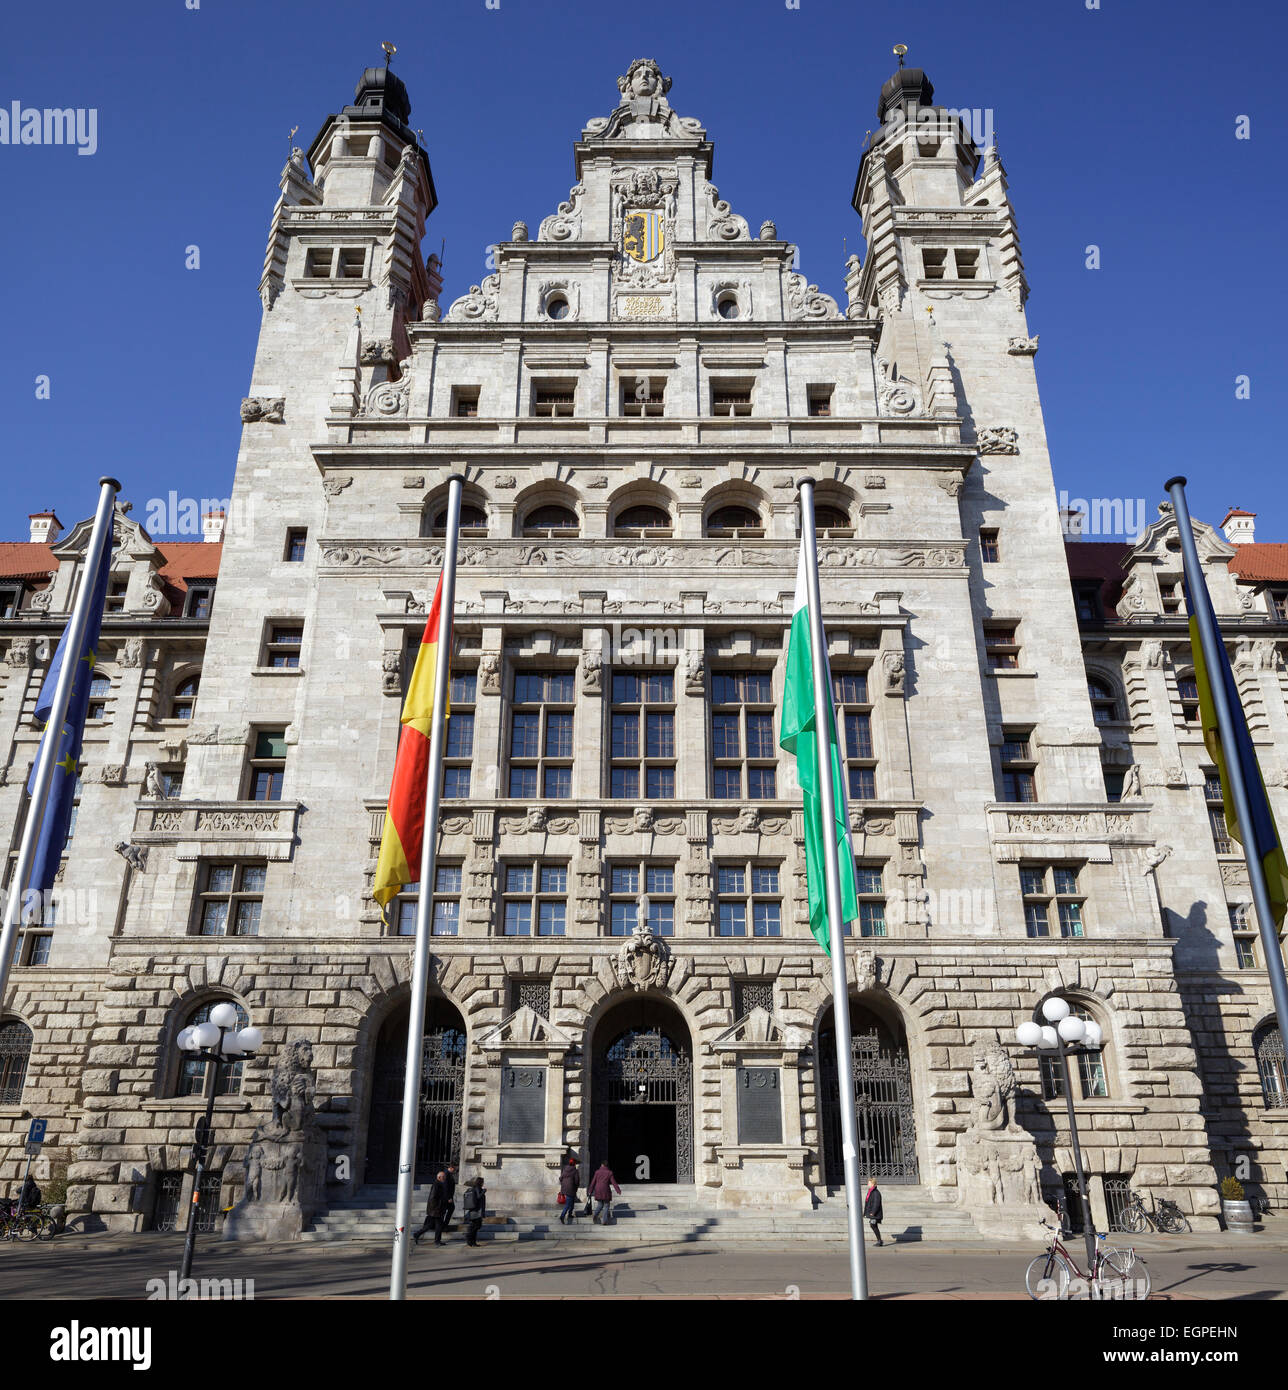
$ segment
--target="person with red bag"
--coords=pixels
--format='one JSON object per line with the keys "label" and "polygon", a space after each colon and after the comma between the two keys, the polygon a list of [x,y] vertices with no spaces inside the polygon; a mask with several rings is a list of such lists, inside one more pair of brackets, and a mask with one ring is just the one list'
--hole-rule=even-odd
{"label": "person with red bag", "polygon": [[576,1215],[575,1206],[577,1194],[580,1186],[580,1175],[575,1159],[571,1159],[562,1169],[559,1184],[559,1224],[572,1224]]}

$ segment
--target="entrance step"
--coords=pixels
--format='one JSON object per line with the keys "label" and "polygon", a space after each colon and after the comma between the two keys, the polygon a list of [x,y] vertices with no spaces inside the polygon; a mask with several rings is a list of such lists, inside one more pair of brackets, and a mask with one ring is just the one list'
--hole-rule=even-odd
{"label": "entrance step", "polygon": [[[554,1209],[516,1207],[490,1216],[479,1234],[482,1240],[508,1242],[554,1238],[602,1242],[776,1241],[806,1239],[843,1243],[847,1237],[847,1216],[844,1193],[820,1194],[820,1205],[813,1210],[717,1209],[713,1190],[688,1184],[623,1184],[623,1193],[613,1201],[613,1225],[601,1226],[580,1216],[569,1226],[560,1225]],[[898,1242],[938,1242],[977,1241],[980,1237],[967,1213],[955,1205],[935,1202],[923,1187],[882,1188],[886,1220],[881,1227],[884,1240]],[[395,1220],[395,1189],[367,1187],[350,1199],[335,1203],[300,1238],[306,1241],[389,1240]],[[422,1220],[427,1188],[418,1188],[412,1205],[417,1228]],[[459,1203],[449,1239],[460,1240]]]}

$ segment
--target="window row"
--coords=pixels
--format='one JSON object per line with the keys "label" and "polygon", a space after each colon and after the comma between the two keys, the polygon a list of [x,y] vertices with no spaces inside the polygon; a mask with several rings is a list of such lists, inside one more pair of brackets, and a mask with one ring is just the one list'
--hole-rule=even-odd
{"label": "window row", "polygon": [[[617,378],[616,413],[623,418],[661,418],[667,415],[667,377],[656,375],[643,376],[624,375]],[[532,379],[528,399],[528,415],[538,418],[573,418],[577,413],[579,383],[576,377],[540,377]],[[708,409],[711,416],[751,416],[758,393],[758,384],[754,377],[711,377],[707,390]],[[455,419],[477,418],[481,414],[482,386],[464,383],[451,388],[450,413]],[[835,382],[815,382],[805,385],[806,414],[820,419],[832,416]],[[549,317],[566,318],[569,302],[562,295],[551,295],[544,306]],[[722,317],[737,318],[739,308],[736,294],[727,291],[717,303]]]}

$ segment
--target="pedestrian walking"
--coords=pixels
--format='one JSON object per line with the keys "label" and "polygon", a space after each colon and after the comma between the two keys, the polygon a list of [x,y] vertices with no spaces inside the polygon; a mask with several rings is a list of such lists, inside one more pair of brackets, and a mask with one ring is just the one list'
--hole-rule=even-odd
{"label": "pedestrian walking", "polygon": [[579,1160],[577,1155],[570,1144],[566,1149],[560,1160],[560,1172],[570,1163],[576,1164]]}
{"label": "pedestrian walking", "polygon": [[430,1187],[427,1199],[425,1222],[420,1229],[413,1234],[413,1241],[418,1246],[420,1239],[432,1228],[435,1236],[434,1244],[442,1246],[442,1238],[444,1213],[446,1209],[446,1171],[439,1171]]}
{"label": "pedestrian walking", "polygon": [[465,1242],[468,1246],[478,1247],[478,1234],[486,1214],[485,1187],[483,1175],[479,1175],[466,1185],[462,1205]]}
{"label": "pedestrian walking", "polygon": [[561,1202],[559,1209],[559,1224],[572,1224],[575,1218],[575,1203],[580,1184],[580,1174],[575,1158],[571,1162],[567,1163],[561,1171],[559,1183]]}
{"label": "pedestrian walking", "polygon": [[596,1224],[610,1224],[612,1214],[611,1210],[612,1192],[617,1192],[620,1196],[621,1190],[607,1161],[602,1161],[599,1167],[593,1175],[588,1188],[588,1195],[595,1201],[595,1209],[593,1219]]}
{"label": "pedestrian walking", "polygon": [[448,1163],[444,1173],[445,1192],[445,1201],[443,1225],[443,1231],[451,1230],[451,1219],[455,1209],[455,1193],[457,1185],[457,1165]]}
{"label": "pedestrian walking", "polygon": [[876,1177],[872,1177],[869,1182],[863,1206],[863,1215],[868,1221],[876,1243],[878,1247],[883,1245],[880,1230],[880,1225],[883,1219],[883,1208],[882,1197],[877,1185]]}

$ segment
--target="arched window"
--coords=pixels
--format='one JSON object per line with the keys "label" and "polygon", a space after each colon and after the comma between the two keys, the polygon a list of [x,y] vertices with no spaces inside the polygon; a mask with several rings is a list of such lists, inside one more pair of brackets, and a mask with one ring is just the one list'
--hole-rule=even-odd
{"label": "arched window", "polygon": [[763,538],[764,531],[759,514],[751,508],[743,505],[727,505],[714,510],[707,519],[706,533],[709,538]]}
{"label": "arched window", "polygon": [[111,678],[107,673],[98,672],[91,678],[87,714],[87,720],[103,720],[106,716],[106,702],[111,692]]}
{"label": "arched window", "polygon": [[199,674],[193,674],[180,681],[175,688],[168,718],[187,720],[192,719],[200,678]]}
{"label": "arched window", "polygon": [[12,1105],[20,1103],[32,1046],[32,1032],[26,1025],[17,1019],[9,1019],[0,1024],[0,1104]]}
{"label": "arched window", "polygon": [[[1109,1095],[1105,1057],[1108,1041],[1107,1031],[1102,1029],[1102,1045],[1099,1049],[1082,1051],[1070,1063],[1071,1074],[1076,1068],[1082,1099],[1103,1098]],[[1043,1097],[1048,1100],[1063,1099],[1063,1066],[1058,1057],[1041,1053],[1040,1063]],[[1070,1015],[1089,1022],[1099,1020],[1077,1000],[1066,999],[1070,1009]],[[1034,1015],[1034,1021],[1045,1026],[1047,1022],[1038,1008]]]}
{"label": "arched window", "polygon": [[1288,1109],[1288,1082],[1285,1071],[1285,1050],[1280,1029],[1272,1023],[1268,1023],[1259,1028],[1254,1036],[1254,1047],[1266,1109]]}
{"label": "arched window", "polygon": [[575,512],[564,506],[552,504],[536,506],[525,516],[521,532],[524,537],[541,539],[573,537],[579,535],[579,523]]}
{"label": "arched window", "polygon": [[820,537],[832,537],[837,538],[851,536],[853,532],[848,515],[842,508],[830,505],[816,505],[815,510],[815,521],[816,535]]}
{"label": "arched window", "polygon": [[[460,535],[476,539],[486,537],[488,532],[487,513],[479,506],[462,503],[460,514]],[[447,510],[445,503],[425,510],[422,516],[421,536],[443,538],[446,534]]]}
{"label": "arched window", "polygon": [[[212,1068],[208,1062],[195,1055],[184,1054],[180,1063],[176,1087],[176,1096],[208,1096],[207,1087],[213,1084],[215,1096],[239,1095],[243,1062],[222,1062]],[[238,1029],[249,1026],[249,1017],[235,1000],[223,999],[211,999],[200,1006],[185,1019],[182,1026],[193,1026],[208,1021],[214,1007],[221,1002],[232,1002],[236,1008]]]}
{"label": "arched window", "polygon": [[1108,681],[1100,677],[1089,677],[1087,683],[1088,694],[1092,705],[1094,719],[1097,724],[1107,724],[1121,719],[1121,708],[1115,691]]}
{"label": "arched window", "polygon": [[669,537],[672,533],[670,515],[662,508],[651,505],[636,505],[625,509],[617,515],[614,525],[614,536],[621,538]]}

